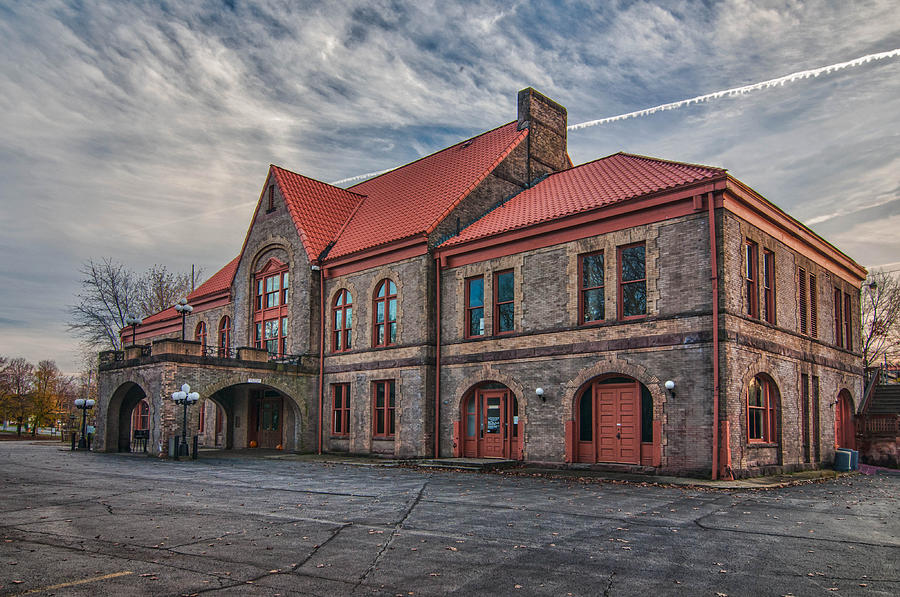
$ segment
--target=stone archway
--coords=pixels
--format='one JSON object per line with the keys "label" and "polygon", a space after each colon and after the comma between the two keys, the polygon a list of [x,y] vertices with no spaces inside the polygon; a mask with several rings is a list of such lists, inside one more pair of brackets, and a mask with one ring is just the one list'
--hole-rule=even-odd
{"label": "stone archway", "polygon": [[[138,384],[130,381],[122,384],[113,392],[106,409],[105,434],[105,451],[116,452],[128,452],[131,448],[131,419],[133,410],[143,399],[148,398],[147,392]],[[151,416],[150,421],[151,429],[154,423]]]}

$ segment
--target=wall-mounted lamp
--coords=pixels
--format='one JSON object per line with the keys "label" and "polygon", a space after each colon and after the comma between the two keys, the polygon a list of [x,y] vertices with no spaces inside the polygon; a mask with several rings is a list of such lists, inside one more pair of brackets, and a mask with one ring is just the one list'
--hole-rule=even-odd
{"label": "wall-mounted lamp", "polygon": [[536,395],[541,398],[542,402],[546,402],[546,399],[544,395],[544,389],[540,387],[537,387],[535,391]]}
{"label": "wall-mounted lamp", "polygon": [[665,389],[674,397],[675,397],[675,392],[674,390],[676,385],[674,381],[672,380],[667,380],[664,384]]}

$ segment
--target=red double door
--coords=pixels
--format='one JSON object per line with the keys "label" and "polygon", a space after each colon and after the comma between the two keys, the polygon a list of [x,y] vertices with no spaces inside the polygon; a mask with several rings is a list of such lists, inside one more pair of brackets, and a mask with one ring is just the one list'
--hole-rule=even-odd
{"label": "red double door", "polygon": [[641,394],[638,383],[618,384],[594,383],[581,397],[579,407],[579,419],[576,431],[579,435],[578,440],[578,461],[583,462],[602,462],[636,464],[640,464],[640,436],[641,432],[640,405]]}
{"label": "red double door", "polygon": [[468,400],[464,411],[463,448],[463,455],[470,457],[495,458],[518,458],[520,443],[517,402],[507,389],[477,389]]}

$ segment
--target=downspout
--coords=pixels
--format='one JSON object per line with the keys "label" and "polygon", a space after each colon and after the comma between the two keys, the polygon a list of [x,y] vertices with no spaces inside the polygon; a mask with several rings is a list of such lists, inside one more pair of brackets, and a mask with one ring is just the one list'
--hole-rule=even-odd
{"label": "downspout", "polygon": [[440,258],[435,258],[436,268],[436,343],[435,396],[434,443],[434,458],[440,458],[439,445],[440,447],[440,389],[441,367],[441,269]]}
{"label": "downspout", "polygon": [[322,448],[323,404],[324,363],[325,331],[324,316],[325,318],[325,309],[324,274],[324,270],[319,267],[320,279],[320,326],[319,333],[320,339],[319,362],[318,403],[317,442],[318,446],[317,453],[322,455]]}
{"label": "downspout", "polygon": [[709,229],[710,247],[712,298],[712,308],[713,360],[713,413],[712,430],[713,434],[712,441],[712,473],[711,478],[715,481],[718,477],[719,427],[719,309],[718,275],[717,266],[717,239],[715,225],[714,202],[714,192],[709,192],[708,197]]}

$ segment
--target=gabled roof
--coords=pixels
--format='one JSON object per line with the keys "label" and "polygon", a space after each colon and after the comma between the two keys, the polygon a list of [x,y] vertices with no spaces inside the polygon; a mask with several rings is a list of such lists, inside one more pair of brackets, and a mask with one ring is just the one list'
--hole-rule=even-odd
{"label": "gabled roof", "polygon": [[[192,305],[196,302],[206,303],[207,308],[218,306],[219,302],[212,302],[218,295],[227,296],[230,291],[231,285],[237,269],[240,255],[232,260],[189,294],[187,298]],[[175,311],[174,305],[158,312],[145,317],[136,331],[139,337],[142,330],[147,331],[147,326],[180,318],[180,314]],[[130,333],[131,327],[127,326],[120,330],[120,334]],[[195,305],[197,313],[204,311],[203,304]]]}
{"label": "gabled roof", "polygon": [[351,187],[353,192],[366,196],[343,229],[337,234],[337,241],[328,254],[328,258],[336,258],[394,241],[428,234],[434,230],[440,221],[498,165],[528,135],[528,129],[517,131],[517,122],[512,122]]}
{"label": "gabled roof", "polygon": [[442,246],[450,246],[472,240],[526,227],[578,213],[612,205],[630,199],[710,179],[725,176],[726,170],[718,168],[664,160],[620,152],[570,169],[552,174],[538,184],[518,194],[462,231],[460,235],[445,242]]}
{"label": "gabled roof", "polygon": [[187,296],[189,302],[193,300],[226,291],[230,290],[231,285],[238,266],[240,256],[237,256]]}
{"label": "gabled roof", "polygon": [[315,261],[326,247],[336,236],[363,198],[360,194],[327,184],[284,169],[271,164],[270,169],[283,195],[289,211],[296,226],[310,262]]}

